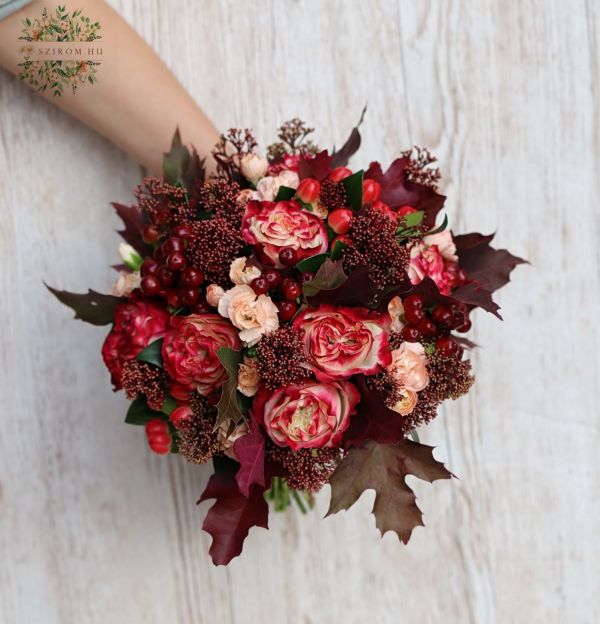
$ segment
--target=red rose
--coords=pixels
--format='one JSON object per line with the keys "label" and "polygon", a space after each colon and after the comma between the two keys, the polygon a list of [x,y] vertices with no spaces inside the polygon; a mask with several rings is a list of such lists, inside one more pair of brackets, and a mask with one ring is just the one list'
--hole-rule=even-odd
{"label": "red rose", "polygon": [[292,249],[296,251],[298,261],[327,251],[328,243],[327,232],[323,222],[317,216],[301,208],[297,201],[263,202],[252,201],[247,204],[242,223],[242,235],[245,241],[253,245],[259,245],[266,259],[279,268],[283,266],[279,260],[279,253],[285,249]]}
{"label": "red rose", "polygon": [[373,374],[391,363],[391,353],[388,341],[388,333],[390,318],[363,308],[335,307],[331,305],[323,305],[316,309],[306,309],[296,317],[292,326],[302,334],[305,353],[317,378],[322,381],[349,377],[355,374]]}
{"label": "red rose", "polygon": [[102,348],[102,356],[105,364],[110,373],[115,390],[119,390],[122,386],[121,378],[123,362],[134,358],[152,342],[164,336],[170,315],[163,309],[142,300],[131,300],[116,307],[113,327],[106,338]]}
{"label": "red rose", "polygon": [[241,345],[235,328],[226,320],[215,314],[202,314],[183,317],[171,317],[171,328],[167,333],[162,346],[163,365],[168,374],[179,384],[198,391],[202,395],[208,395],[223,385],[227,378],[227,373],[217,355],[219,348],[224,347],[239,349]]}
{"label": "red rose", "polygon": [[280,388],[274,392],[269,392],[263,389],[255,398],[252,408],[253,417],[263,423],[270,438],[279,446],[288,446],[295,450],[303,448],[316,448],[338,446],[341,442],[342,434],[349,424],[350,416],[355,413],[356,406],[360,399],[360,393],[352,383],[345,381],[322,383],[314,381],[307,381]]}

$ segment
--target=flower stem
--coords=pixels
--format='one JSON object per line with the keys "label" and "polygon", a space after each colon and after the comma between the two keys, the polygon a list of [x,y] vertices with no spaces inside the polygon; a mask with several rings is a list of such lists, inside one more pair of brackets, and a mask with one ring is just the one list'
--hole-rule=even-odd
{"label": "flower stem", "polygon": [[306,506],[304,504],[297,490],[293,489],[291,489],[291,494],[294,500],[303,514],[306,514],[307,512]]}

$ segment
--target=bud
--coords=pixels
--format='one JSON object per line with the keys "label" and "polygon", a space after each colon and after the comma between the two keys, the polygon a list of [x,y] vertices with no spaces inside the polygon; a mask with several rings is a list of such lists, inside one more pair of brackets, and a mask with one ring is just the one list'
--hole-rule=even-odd
{"label": "bud", "polygon": [[130,245],[125,243],[121,243],[118,248],[118,252],[124,264],[129,268],[134,271],[139,270],[143,262],[143,259],[139,253]]}
{"label": "bud", "polygon": [[339,182],[353,174],[352,171],[345,167],[338,167],[329,172],[328,179],[333,182]]}
{"label": "bud", "polygon": [[365,179],[363,182],[363,199],[362,197],[363,204],[372,203],[378,200],[381,192],[381,188],[380,184],[370,179]]}
{"label": "bud", "polygon": [[266,174],[269,164],[267,159],[257,154],[250,153],[243,156],[240,163],[240,169],[242,174],[246,179],[254,184]]}
{"label": "bud", "polygon": [[216,308],[221,298],[225,293],[224,289],[220,286],[216,284],[212,284],[207,287],[206,292],[206,299],[208,304]]}
{"label": "bud", "polygon": [[304,178],[299,184],[297,188],[296,195],[302,202],[312,204],[318,200],[320,192],[320,183],[316,179],[310,178]]}
{"label": "bud", "polygon": [[352,223],[353,215],[352,211],[346,208],[338,208],[330,213],[328,217],[328,224],[335,233],[341,235],[347,233]]}

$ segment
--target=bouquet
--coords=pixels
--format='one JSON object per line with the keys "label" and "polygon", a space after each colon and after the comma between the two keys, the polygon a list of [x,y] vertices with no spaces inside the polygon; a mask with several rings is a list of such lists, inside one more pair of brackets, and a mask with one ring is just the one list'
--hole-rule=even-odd
{"label": "bouquet", "polygon": [[215,470],[199,500],[215,499],[202,526],[213,537],[210,553],[214,564],[226,564],[240,553],[251,526],[267,528],[269,507],[279,511],[296,504],[303,513],[314,504],[313,494],[329,483],[331,490],[329,515],[352,506],[367,488],[376,492],[373,510],[379,532],[394,531],[405,544],[423,518],[405,476],[412,475],[431,482],[453,476],[433,455],[433,448],[420,443],[417,430],[435,417],[441,402],[467,394],[474,380],[467,352],[476,345],[466,338],[476,307],[501,317],[491,294],[509,281],[509,273],[524,260],[490,245],[493,235],[451,233],[438,217],[446,198],[436,190],[441,175],[429,150],[415,147],[402,153],[385,171],[377,161],[358,171],[346,166],[360,144],[359,123],[340,150],[320,151],[310,138],[313,130],[297,118],[281,126],[277,141],[261,156],[251,131],[234,129],[223,135],[213,151],[218,171],[208,177],[196,152],[183,146],[177,132],[165,159],[162,179],[149,177],[135,190],[136,205],[113,204],[124,225],[118,278],[111,295],[50,290],[85,322],[112,326],[101,351],[115,390],[123,389],[131,403],[124,422],[143,426],[150,450],[160,455],[176,453],[195,465],[211,462]]}

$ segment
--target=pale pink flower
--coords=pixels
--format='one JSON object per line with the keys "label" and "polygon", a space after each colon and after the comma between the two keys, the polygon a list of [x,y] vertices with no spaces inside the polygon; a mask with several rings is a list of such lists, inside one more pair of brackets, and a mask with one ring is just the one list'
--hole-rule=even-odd
{"label": "pale pink flower", "polygon": [[225,294],[225,290],[220,286],[216,284],[212,284],[207,287],[206,292],[206,298],[207,302],[210,306],[217,307],[221,298]]}
{"label": "pale pink flower", "polygon": [[426,365],[427,359],[422,343],[403,342],[399,349],[392,350],[392,363],[386,368],[394,379],[403,386],[416,392],[423,390],[429,384],[429,376]]}
{"label": "pale pink flower", "polygon": [[257,266],[248,263],[248,259],[245,257],[236,258],[231,264],[230,269],[230,279],[235,285],[250,284],[255,279],[261,276],[262,272]]}

